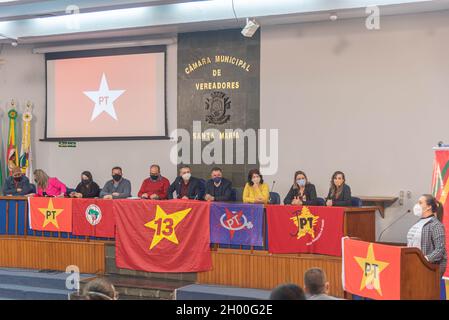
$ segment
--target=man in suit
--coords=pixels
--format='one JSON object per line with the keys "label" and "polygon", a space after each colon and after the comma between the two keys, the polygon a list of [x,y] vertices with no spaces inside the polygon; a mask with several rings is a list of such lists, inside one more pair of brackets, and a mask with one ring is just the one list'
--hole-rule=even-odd
{"label": "man in suit", "polygon": [[341,299],[328,295],[329,291],[329,282],[327,282],[326,275],[322,269],[318,268],[311,268],[305,272],[304,277],[304,289],[306,294],[307,300],[341,300]]}
{"label": "man in suit", "polygon": [[232,185],[231,181],[227,180],[228,179],[223,178],[223,173],[221,168],[215,167],[211,170],[211,178],[206,183],[205,193],[206,193],[204,200],[209,201],[230,201],[232,193]]}
{"label": "man in suit", "polygon": [[181,199],[192,199],[199,200],[203,199],[204,195],[204,183],[199,179],[191,176],[191,168],[187,165],[183,165],[179,170],[179,176],[175,180],[170,186],[168,190],[168,199],[173,199],[173,192],[177,191],[176,192],[176,198]]}

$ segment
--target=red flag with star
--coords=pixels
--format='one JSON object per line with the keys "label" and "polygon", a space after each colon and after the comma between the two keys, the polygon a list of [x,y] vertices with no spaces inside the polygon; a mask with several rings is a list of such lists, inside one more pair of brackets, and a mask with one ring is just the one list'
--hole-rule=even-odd
{"label": "red flag with star", "polygon": [[344,208],[340,207],[326,207],[306,206],[284,205],[267,205],[268,247],[270,253],[304,253],[323,254],[337,256],[341,256],[341,239],[343,235],[344,219]]}
{"label": "red flag with star", "polygon": [[34,230],[45,231],[68,232],[72,232],[72,200],[68,198],[35,197],[29,197],[29,215],[30,227]]}
{"label": "red flag with star", "polygon": [[353,294],[360,296],[378,300],[400,300],[400,269],[401,247],[391,246],[361,241],[348,238],[343,239],[343,274],[344,290]]}
{"label": "red flag with star", "polygon": [[210,250],[209,211],[209,202],[181,200],[160,201],[146,200],[114,200],[114,214],[116,222],[116,266],[121,268],[151,272],[195,272],[211,270],[212,265]]}

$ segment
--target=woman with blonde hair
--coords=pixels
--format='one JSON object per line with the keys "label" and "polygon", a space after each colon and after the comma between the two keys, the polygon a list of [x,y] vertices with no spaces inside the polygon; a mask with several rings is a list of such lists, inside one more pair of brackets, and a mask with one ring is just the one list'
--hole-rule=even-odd
{"label": "woman with blonde hair", "polygon": [[37,190],[36,195],[39,196],[60,197],[64,197],[66,190],[66,186],[58,178],[54,177],[49,177],[44,171],[40,169],[36,169],[34,172],[34,182],[35,180]]}

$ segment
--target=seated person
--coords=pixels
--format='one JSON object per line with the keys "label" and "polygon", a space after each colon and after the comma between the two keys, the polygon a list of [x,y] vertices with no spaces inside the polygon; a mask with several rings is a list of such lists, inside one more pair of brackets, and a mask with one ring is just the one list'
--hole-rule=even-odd
{"label": "seated person", "polygon": [[100,193],[100,197],[106,199],[122,199],[127,198],[131,196],[131,185],[130,181],[122,177],[122,169],[119,167],[114,167],[112,170],[112,178],[114,179],[107,181]]}
{"label": "seated person", "polygon": [[260,203],[267,204],[269,201],[269,188],[267,184],[263,182],[263,178],[258,169],[254,169],[249,171],[247,182],[244,188],[243,195],[243,203]]}
{"label": "seated person", "polygon": [[162,200],[167,199],[167,195],[170,184],[167,178],[163,177],[160,173],[160,166],[156,164],[152,164],[150,168],[150,177],[144,180],[138,193],[138,197],[145,199]]}
{"label": "seated person", "polygon": [[325,272],[319,268],[311,268],[306,271],[304,275],[304,292],[305,290],[307,300],[340,300],[340,299],[329,295],[329,283],[327,280]]}
{"label": "seated person", "polygon": [[232,185],[231,181],[227,180],[228,179],[223,178],[222,169],[220,168],[216,167],[211,170],[211,178],[206,183],[205,192],[206,194],[204,198],[207,201],[230,201],[232,193]]}
{"label": "seated person", "polygon": [[176,192],[176,198],[181,199],[194,199],[196,200],[203,199],[204,195],[204,186],[203,182],[199,179],[191,176],[191,169],[188,165],[183,165],[179,171],[179,176],[175,180],[170,186],[168,192],[168,198],[173,200],[173,192],[177,191]]}
{"label": "seated person", "polygon": [[24,175],[19,167],[14,167],[12,170],[12,176],[8,177],[5,181],[3,188],[3,194],[11,196],[23,196],[32,193],[32,186],[31,186],[28,178]]}
{"label": "seated person", "polygon": [[84,171],[81,175],[81,181],[77,186],[75,192],[71,192],[69,196],[73,198],[95,198],[99,196],[100,190],[98,184],[93,181],[93,179],[92,174],[88,171]]}
{"label": "seated person", "polygon": [[351,190],[349,186],[345,182],[345,177],[344,173],[340,171],[337,171],[333,174],[330,185],[331,184],[328,195],[326,198],[326,206],[338,206],[342,207],[347,206],[351,206]]}
{"label": "seated person", "polygon": [[306,300],[306,296],[303,289],[297,285],[292,283],[285,283],[287,284],[282,284],[278,286],[272,290],[270,295],[269,300]]}
{"label": "seated person", "polygon": [[39,196],[60,197],[64,197],[66,191],[66,187],[64,183],[63,183],[55,177],[49,177],[44,171],[40,169],[36,169],[34,172],[34,180],[36,184],[37,190],[36,195]]}
{"label": "seated person", "polygon": [[302,171],[296,171],[294,177],[294,182],[287,195],[284,200],[284,204],[289,205],[316,205],[318,204],[317,200],[317,196],[315,186],[308,181],[306,174]]}

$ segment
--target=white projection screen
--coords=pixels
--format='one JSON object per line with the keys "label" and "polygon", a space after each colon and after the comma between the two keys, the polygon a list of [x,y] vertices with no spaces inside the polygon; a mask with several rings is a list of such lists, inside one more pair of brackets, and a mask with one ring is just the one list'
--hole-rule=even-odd
{"label": "white projection screen", "polygon": [[119,49],[111,49],[57,53],[46,53],[47,94],[46,124],[45,139],[50,140],[78,140],[167,139],[165,95],[165,72],[166,46],[155,46]]}

